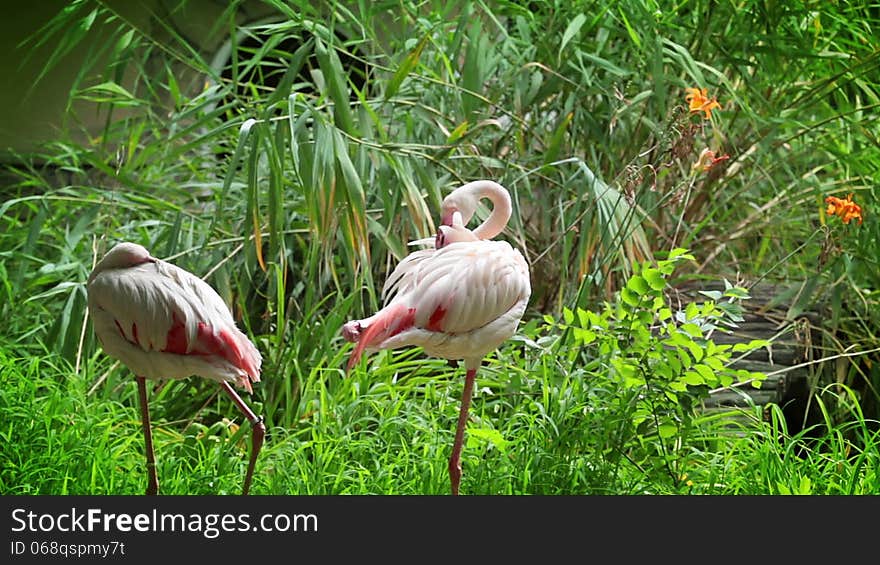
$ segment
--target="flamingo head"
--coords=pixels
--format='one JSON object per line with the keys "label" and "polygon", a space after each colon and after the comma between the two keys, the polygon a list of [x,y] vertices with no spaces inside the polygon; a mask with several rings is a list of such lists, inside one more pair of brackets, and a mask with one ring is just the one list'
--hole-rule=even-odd
{"label": "flamingo head", "polygon": [[454,214],[458,213],[461,219],[462,225],[466,225],[470,221],[474,214],[478,205],[479,200],[472,192],[468,191],[456,190],[451,193],[443,200],[441,208],[441,225],[449,226],[453,226]]}
{"label": "flamingo head", "polygon": [[477,241],[479,240],[473,232],[465,227],[461,213],[455,210],[451,215],[451,220],[449,225],[441,225],[438,230],[435,240],[435,248],[440,249],[452,243],[467,241]]}
{"label": "flamingo head", "polygon": [[90,280],[99,273],[105,271],[112,269],[129,268],[145,263],[157,261],[142,245],[129,242],[122,242],[113,247],[96,265],[90,277]]}
{"label": "flamingo head", "polygon": [[492,209],[488,218],[472,232],[478,240],[491,239],[501,232],[512,214],[511,199],[508,190],[494,181],[480,180],[464,184],[453,191],[444,198],[441,208],[441,226],[453,226],[456,212],[460,215],[462,226],[466,226],[472,219],[481,200],[485,198],[492,202]]}

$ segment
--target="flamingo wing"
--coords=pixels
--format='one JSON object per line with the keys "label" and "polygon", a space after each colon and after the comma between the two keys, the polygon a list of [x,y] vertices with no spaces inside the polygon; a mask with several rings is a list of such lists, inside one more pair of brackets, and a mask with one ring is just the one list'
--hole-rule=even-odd
{"label": "flamingo wing", "polygon": [[482,328],[504,315],[519,302],[530,295],[530,284],[527,264],[521,254],[504,241],[457,242],[436,251],[428,258],[420,261],[402,277],[396,298],[414,309],[414,326],[428,330],[450,334],[461,334]]}
{"label": "flamingo wing", "polygon": [[382,293],[383,302],[388,305],[395,296],[403,289],[411,289],[414,285],[415,279],[422,263],[430,259],[434,255],[437,250],[433,247],[433,238],[430,243],[430,248],[414,251],[401,260],[386,280],[383,286]]}

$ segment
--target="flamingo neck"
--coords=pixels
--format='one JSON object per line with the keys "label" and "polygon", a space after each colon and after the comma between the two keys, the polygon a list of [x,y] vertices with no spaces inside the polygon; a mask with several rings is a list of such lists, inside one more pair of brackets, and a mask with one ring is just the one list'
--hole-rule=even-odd
{"label": "flamingo neck", "polygon": [[501,185],[492,181],[480,180],[463,185],[451,193],[447,199],[452,198],[459,203],[458,207],[461,213],[465,224],[471,219],[480,200],[486,198],[490,200],[493,206],[491,214],[483,223],[473,230],[473,235],[482,240],[487,240],[499,235],[507,224],[512,214],[512,202],[508,191]]}

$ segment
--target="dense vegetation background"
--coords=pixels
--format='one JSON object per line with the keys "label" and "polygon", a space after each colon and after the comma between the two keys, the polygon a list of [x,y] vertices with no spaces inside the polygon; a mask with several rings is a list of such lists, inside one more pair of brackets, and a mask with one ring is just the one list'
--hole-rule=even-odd
{"label": "dense vegetation background", "polygon": [[[149,13],[132,13],[112,2],[73,1],[20,48],[23,64],[40,66],[36,92],[76,46],[99,34],[70,87],[70,110],[56,141],[8,162],[0,216],[0,435],[0,493],[140,493],[146,485],[134,379],[97,346],[85,311],[85,282],[96,260],[118,240],[136,241],[215,285],[264,354],[264,378],[249,401],[270,427],[252,490],[262,493],[446,493],[446,468],[464,372],[414,350],[377,353],[346,377],[343,371],[349,348],[338,335],[343,321],[375,311],[384,277],[408,251],[407,242],[433,234],[442,196],[468,179],[491,178],[510,188],[516,211],[503,237],[522,250],[531,265],[533,294],[518,335],[488,358],[480,374],[463,459],[465,493],[878,493],[880,453],[876,409],[880,372],[878,236],[880,5],[875,2],[472,2],[242,2],[207,20],[193,2],[160,3]],[[821,416],[804,429],[789,430],[779,406],[753,406],[734,415],[699,410],[706,391],[757,377],[729,370],[735,351],[715,346],[710,335],[735,322],[735,309],[705,306],[675,309],[662,300],[664,286],[695,278],[730,282],[734,288],[717,303],[738,304],[757,280],[781,283],[792,316],[821,303],[824,362],[812,399]],[[248,426],[214,384],[196,378],[165,383],[150,392],[160,483],[164,493],[238,492],[246,458]],[[228,45],[209,50],[173,23],[197,18]],[[851,196],[850,215],[831,215],[825,198]],[[261,17],[244,21],[256,4]],[[26,57],[41,48],[51,56]]]}

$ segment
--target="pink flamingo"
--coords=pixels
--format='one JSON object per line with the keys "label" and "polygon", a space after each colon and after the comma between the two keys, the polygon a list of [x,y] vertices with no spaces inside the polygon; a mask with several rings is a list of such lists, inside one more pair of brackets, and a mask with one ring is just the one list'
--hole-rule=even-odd
{"label": "pink flamingo", "polygon": [[[458,495],[461,476],[460,454],[477,370],[483,358],[513,335],[524,312],[531,292],[528,265],[520,252],[503,241],[490,241],[505,228],[512,212],[511,199],[505,187],[491,181],[481,180],[465,184],[448,195],[443,202],[440,228],[436,238],[412,242],[431,246],[410,254],[401,261],[386,281],[383,288],[384,307],[370,318],[348,321],[342,328],[343,338],[357,344],[348,362],[348,370],[358,362],[364,351],[419,346],[429,355],[465,363],[466,375],[459,417],[448,467],[453,495]],[[482,198],[488,198],[493,204],[491,215],[473,231],[465,228]]]}
{"label": "pink flamingo", "polygon": [[260,382],[261,355],[254,345],[236,326],[229,308],[211,286],[189,272],[152,256],[143,246],[126,242],[114,246],[96,265],[88,280],[88,308],[96,334],[105,352],[123,363],[135,374],[138,386],[148,472],[147,494],[158,494],[158,489],[145,379],[182,378],[196,375],[216,381],[252,424],[252,448],[242,493],[248,495],[257,456],[263,443],[266,428],[261,418],[255,415],[231,386],[230,381],[252,394],[251,382]]}

